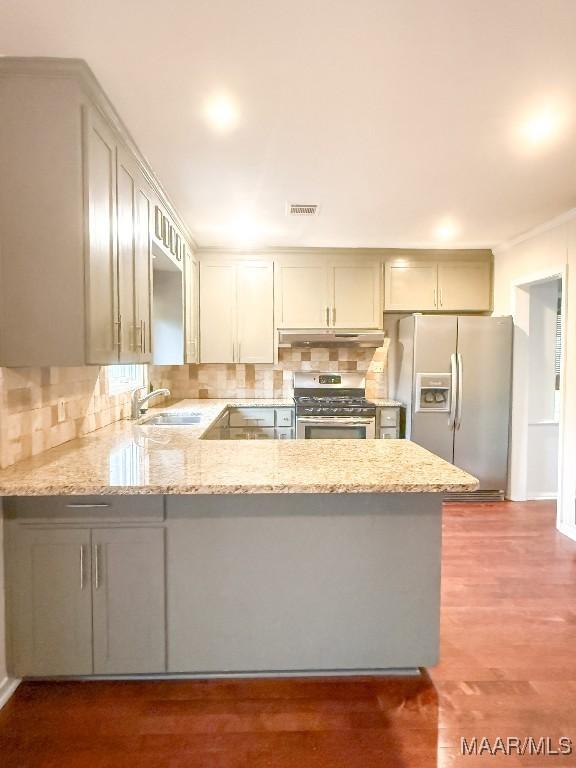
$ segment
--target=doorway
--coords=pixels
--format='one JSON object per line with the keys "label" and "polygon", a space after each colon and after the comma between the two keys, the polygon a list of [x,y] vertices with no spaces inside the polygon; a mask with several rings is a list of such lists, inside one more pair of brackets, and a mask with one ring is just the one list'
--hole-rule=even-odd
{"label": "doorway", "polygon": [[520,500],[558,499],[562,390],[563,342],[563,275],[554,274],[514,285],[514,319],[515,323],[514,352],[514,376],[511,431],[511,454],[509,499]]}

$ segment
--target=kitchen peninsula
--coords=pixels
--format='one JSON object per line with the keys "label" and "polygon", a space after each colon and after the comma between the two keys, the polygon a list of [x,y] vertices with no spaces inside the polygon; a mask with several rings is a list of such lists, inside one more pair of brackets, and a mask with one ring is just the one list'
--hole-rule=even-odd
{"label": "kitchen peninsula", "polygon": [[[443,492],[474,490],[476,479],[407,440],[323,440],[227,441],[198,439],[229,404],[215,401],[184,401],[170,411],[192,410],[200,416],[197,426],[173,427],[120,422],[53,449],[0,472],[0,487],[6,514],[9,653],[13,672],[19,676],[169,674],[309,673],[387,671],[433,665],[438,657],[441,508]],[[249,402],[249,406],[281,407],[285,402]]]}

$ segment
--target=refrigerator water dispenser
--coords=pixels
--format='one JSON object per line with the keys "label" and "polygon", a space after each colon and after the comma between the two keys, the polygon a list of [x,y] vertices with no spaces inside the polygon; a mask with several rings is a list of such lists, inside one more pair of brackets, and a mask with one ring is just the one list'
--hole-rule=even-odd
{"label": "refrigerator water dispenser", "polygon": [[416,411],[446,412],[450,412],[451,386],[451,373],[416,373]]}

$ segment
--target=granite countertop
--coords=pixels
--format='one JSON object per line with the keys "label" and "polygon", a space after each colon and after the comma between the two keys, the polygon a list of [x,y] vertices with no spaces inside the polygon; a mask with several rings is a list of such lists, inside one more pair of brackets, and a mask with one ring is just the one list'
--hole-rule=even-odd
{"label": "granite countertop", "polygon": [[128,421],[121,421],[28,459],[0,472],[0,495],[175,494],[283,493],[341,493],[438,492],[474,490],[478,484],[474,477],[407,440],[303,440],[223,441],[198,439],[228,406],[277,407],[292,405],[292,400],[240,400],[184,400],[173,406],[156,410],[181,410],[199,412],[202,417],[198,425],[176,426],[148,426]]}

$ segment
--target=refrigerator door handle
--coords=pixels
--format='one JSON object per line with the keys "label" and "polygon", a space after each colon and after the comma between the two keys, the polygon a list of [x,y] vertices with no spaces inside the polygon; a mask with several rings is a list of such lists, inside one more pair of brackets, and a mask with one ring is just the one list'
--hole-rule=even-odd
{"label": "refrigerator door handle", "polygon": [[457,388],[458,392],[457,397],[457,412],[455,424],[455,427],[458,431],[461,427],[462,413],[463,378],[463,362],[461,353],[457,353],[457,377],[458,383]]}
{"label": "refrigerator door handle", "polygon": [[448,424],[449,429],[454,429],[456,420],[457,394],[457,383],[458,379],[456,354],[454,352],[451,356],[451,382],[450,405],[450,410]]}

